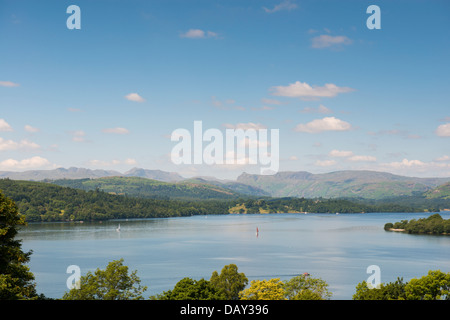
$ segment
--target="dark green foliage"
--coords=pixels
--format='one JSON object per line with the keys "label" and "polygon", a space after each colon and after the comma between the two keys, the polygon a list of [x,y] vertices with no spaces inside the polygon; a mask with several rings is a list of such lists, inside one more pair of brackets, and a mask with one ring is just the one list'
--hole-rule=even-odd
{"label": "dark green foliage", "polygon": [[142,300],[143,298],[142,294],[148,288],[145,286],[140,286],[141,281],[137,275],[137,271],[134,271],[129,274],[127,266],[123,265],[123,259],[115,260],[109,263],[105,270],[97,269],[94,273],[90,272],[83,276],[79,279],[79,288],[74,288],[64,294],[62,300]]}
{"label": "dark green foliage", "polygon": [[239,292],[245,288],[248,283],[248,279],[244,273],[239,273],[238,268],[235,264],[231,264],[223,267],[220,274],[216,271],[213,272],[211,277],[210,282],[218,291],[222,300],[239,300]]}
{"label": "dark green foliage", "polygon": [[405,288],[407,283],[404,283],[402,278],[397,278],[396,282],[391,282],[386,284],[382,283],[380,284],[379,288],[369,288],[368,284],[364,281],[356,286],[356,292],[353,296],[353,300],[404,300],[406,297]]}
{"label": "dark green foliage", "polygon": [[230,205],[224,201],[180,201],[156,199],[145,199],[109,194],[99,190],[87,191],[59,186],[41,182],[19,181],[5,179],[0,181],[0,189],[16,202],[20,212],[26,216],[27,221],[36,221],[101,220],[124,218],[145,218],[202,215],[207,214],[226,214]]}
{"label": "dark green foliage", "polygon": [[217,288],[209,281],[204,279],[196,280],[190,279],[192,278],[185,277],[176,284],[173,290],[166,291],[156,297],[151,297],[151,299],[166,300],[220,300],[221,298]]}
{"label": "dark green foliage", "polygon": [[300,212],[319,213],[357,213],[380,212],[411,212],[409,207],[404,207],[396,205],[389,206],[383,205],[366,204],[362,202],[358,202],[342,199],[310,199],[302,198],[288,197],[285,198],[248,199],[238,203],[244,205],[247,210],[247,213],[260,213],[260,209],[272,213]]}
{"label": "dark green foliage", "polygon": [[449,289],[450,291],[450,273],[445,273],[438,270],[429,270],[427,275],[423,276],[420,278],[414,278],[407,282],[403,282],[403,279],[399,278],[395,282],[385,284],[381,283],[379,288],[369,288],[368,284],[364,281],[360,283],[356,286],[356,291],[353,296],[353,300],[450,300]]}
{"label": "dark green foliage", "polygon": [[420,233],[435,234],[437,235],[442,234],[450,234],[450,219],[443,219],[440,214],[435,213],[426,218],[408,220],[403,220],[399,222],[385,224],[385,230],[394,229],[404,229],[406,233],[416,234]]}
{"label": "dark green foliage", "polygon": [[25,265],[30,259],[31,252],[23,252],[21,248],[21,241],[15,239],[18,231],[18,226],[25,225],[25,220],[23,216],[19,214],[18,208],[14,202],[0,193],[0,300],[33,299],[39,298],[36,293],[34,281],[34,275],[29,271],[29,267]]}

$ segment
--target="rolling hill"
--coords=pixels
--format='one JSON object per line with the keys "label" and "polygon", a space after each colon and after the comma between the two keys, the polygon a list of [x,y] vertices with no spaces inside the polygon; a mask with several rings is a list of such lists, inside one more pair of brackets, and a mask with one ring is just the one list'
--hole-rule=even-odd
{"label": "rolling hill", "polygon": [[[354,170],[315,174],[303,171],[293,172],[282,172],[272,175],[260,175],[243,173],[235,180],[222,180],[206,177],[197,177],[186,179],[177,173],[158,170],[135,168],[123,173],[111,170],[94,170],[82,168],[60,168],[51,170],[39,170],[20,172],[0,172],[0,178],[8,178],[16,180],[51,181],[57,184],[76,187],[86,190],[93,190],[97,188],[113,193],[135,195],[148,197],[192,199],[231,199],[241,196],[272,197],[338,198],[379,200],[400,197],[408,197],[429,192],[426,197],[433,198],[446,193],[444,186],[442,190],[433,189],[450,182],[450,178],[422,178],[401,176],[383,172]],[[84,179],[86,181],[63,181]],[[137,177],[141,179],[124,179]],[[163,184],[157,182],[169,183]]]}
{"label": "rolling hill", "polygon": [[116,176],[114,177],[109,177],[90,179],[72,179],[48,180],[47,182],[61,186],[80,189],[88,191],[97,189],[111,194],[124,195],[143,198],[196,200],[206,200],[211,199],[220,200],[235,199],[243,196],[237,192],[215,185],[195,180],[189,180],[173,183],[166,182],[140,177],[130,177]]}
{"label": "rolling hill", "polygon": [[327,198],[349,198],[382,199],[395,197],[410,196],[423,193],[429,191],[438,186],[450,181],[450,178],[418,178],[401,176],[383,172],[367,171],[339,171],[322,174],[314,174],[307,172],[280,172],[274,175],[256,175],[243,173],[238,177],[237,182],[252,186],[256,186],[265,191],[274,197],[295,197],[316,198],[320,197]]}
{"label": "rolling hill", "polygon": [[69,167],[71,168],[60,168],[49,170],[30,170],[22,172],[0,171],[0,178],[9,178],[15,180],[42,181],[43,180],[72,179],[98,178],[105,177],[120,176],[131,177],[133,176],[152,179],[165,182],[180,181],[184,179],[183,177],[176,173],[157,170],[151,170],[138,168],[134,168],[124,173],[112,170],[103,170],[97,169],[95,170],[83,168]]}
{"label": "rolling hill", "polygon": [[439,186],[425,193],[424,196],[428,199],[446,199],[450,200],[450,183],[446,183],[446,184]]}
{"label": "rolling hill", "polygon": [[5,179],[0,179],[0,192],[14,201],[19,208],[19,212],[25,216],[27,221],[85,221],[132,218],[156,218],[214,214],[228,214],[230,206],[236,202],[223,200],[211,201],[202,201],[172,200],[132,197],[110,194],[97,189],[87,191],[76,188],[65,187],[43,182]]}

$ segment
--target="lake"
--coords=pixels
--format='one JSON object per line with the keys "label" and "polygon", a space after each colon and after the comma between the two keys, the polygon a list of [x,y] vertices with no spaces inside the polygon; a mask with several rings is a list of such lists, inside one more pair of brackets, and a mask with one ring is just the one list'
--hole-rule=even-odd
{"label": "lake", "polygon": [[[75,223],[31,223],[20,231],[18,237],[23,240],[22,247],[24,251],[33,250],[29,266],[35,276],[38,292],[53,298],[60,298],[67,291],[66,280],[71,275],[65,272],[70,264],[79,266],[83,275],[98,268],[105,269],[108,262],[122,258],[131,271],[137,270],[137,275],[148,288],[144,295],[146,297],[172,289],[177,282],[185,277],[209,279],[213,270],[220,272],[223,266],[233,263],[251,280],[278,278],[286,280],[308,271],[313,278],[321,278],[328,283],[333,299],[350,300],[358,283],[368,279],[367,266],[378,265],[381,272],[381,282],[391,282],[402,276],[405,281],[426,275],[429,269],[450,272],[450,236],[414,235],[383,231],[384,223],[428,217],[428,213],[368,213],[364,214],[256,214],[209,215],[205,216]],[[440,214],[445,219],[450,219],[450,212]],[[120,233],[116,230],[120,223]]]}

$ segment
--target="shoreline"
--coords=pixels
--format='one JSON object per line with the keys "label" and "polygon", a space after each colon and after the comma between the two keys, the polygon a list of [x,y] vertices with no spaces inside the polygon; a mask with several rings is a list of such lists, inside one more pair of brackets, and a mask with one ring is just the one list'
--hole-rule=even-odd
{"label": "shoreline", "polygon": [[405,230],[407,229],[399,229],[391,228],[386,230],[387,231],[398,232],[402,232],[414,235],[429,235],[442,236],[440,235],[449,236],[450,234],[450,233],[438,233],[426,232],[422,232],[410,233]]}

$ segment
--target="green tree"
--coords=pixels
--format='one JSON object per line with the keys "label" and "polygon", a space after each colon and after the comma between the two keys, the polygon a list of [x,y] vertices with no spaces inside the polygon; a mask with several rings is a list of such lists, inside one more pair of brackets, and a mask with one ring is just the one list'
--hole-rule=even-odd
{"label": "green tree", "polygon": [[250,287],[240,292],[240,298],[243,300],[285,300],[285,292],[283,282],[278,278],[267,280],[255,280],[251,281]]}
{"label": "green tree", "polygon": [[235,264],[231,264],[223,267],[219,276],[217,271],[213,271],[210,281],[212,285],[216,288],[221,296],[223,300],[235,300],[239,299],[239,292],[243,290],[248,283],[248,279],[244,273],[239,273],[238,268]]}
{"label": "green tree", "polygon": [[411,300],[450,300],[450,296],[449,292],[450,288],[450,273],[444,273],[439,270],[434,271],[430,270],[427,275],[422,277],[418,279],[414,278],[409,281],[405,288],[406,299]]}
{"label": "green tree", "polygon": [[18,232],[17,227],[26,225],[24,217],[20,215],[16,204],[10,199],[0,193],[0,300],[35,299],[38,297],[35,289],[34,276],[26,265],[32,252],[23,252],[21,248],[21,241],[15,239]]}
{"label": "green tree", "polygon": [[369,288],[366,282],[364,281],[356,286],[356,291],[352,298],[355,300],[404,300],[406,296],[405,295],[405,289],[406,283],[404,283],[402,278],[398,278],[395,282],[387,283],[388,284],[381,283],[379,288]]}
{"label": "green tree", "polygon": [[286,298],[290,300],[329,300],[332,294],[328,290],[328,284],[323,280],[319,278],[313,278],[307,275],[301,275],[292,278],[287,282],[284,283],[284,287]]}
{"label": "green tree", "polygon": [[392,228],[393,228],[393,223],[386,223],[384,227],[384,230],[388,231],[389,230]]}
{"label": "green tree", "polygon": [[105,270],[98,269],[93,273],[89,272],[84,276],[80,277],[80,289],[74,288],[64,294],[63,300],[143,300],[142,294],[148,288],[145,286],[140,286],[141,280],[136,276],[137,271],[134,271],[130,274],[128,274],[128,267],[123,265],[123,259],[110,262],[107,266]]}
{"label": "green tree", "polygon": [[166,300],[219,300],[221,297],[216,288],[208,281],[204,279],[196,280],[186,277],[181,280],[175,285],[173,290],[166,291],[161,294],[154,297],[150,297],[151,299]]}
{"label": "green tree", "polygon": [[357,284],[356,289],[356,291],[352,298],[354,300],[384,300],[383,291],[383,284],[380,284],[380,288],[369,288],[366,281]]}

